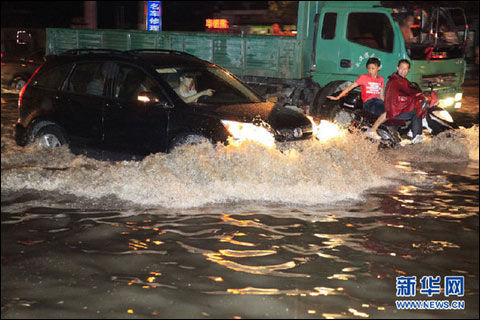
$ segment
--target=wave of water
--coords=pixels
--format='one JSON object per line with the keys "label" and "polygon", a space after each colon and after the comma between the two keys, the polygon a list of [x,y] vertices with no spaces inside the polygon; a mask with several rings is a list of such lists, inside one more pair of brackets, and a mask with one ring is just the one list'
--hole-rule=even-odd
{"label": "wave of water", "polygon": [[415,179],[418,184],[419,175],[411,176],[398,165],[399,161],[478,161],[478,125],[468,129],[463,129],[429,138],[421,145],[409,145],[395,150],[378,150],[377,145],[366,140],[360,135],[350,134],[325,142],[313,140],[299,142],[280,148],[268,148],[252,143],[245,143],[239,147],[219,145],[215,147],[208,143],[183,147],[170,154],[157,153],[149,156],[140,161],[101,161],[71,153],[67,147],[50,150],[40,149],[34,146],[23,148],[17,147],[13,141],[2,136],[2,190],[17,191],[28,189],[39,191],[49,191],[96,199],[113,195],[119,199],[149,206],[170,207],[197,207],[212,203],[220,203],[236,201],[265,201],[309,205],[361,198],[363,192],[368,189],[394,183],[395,179]]}

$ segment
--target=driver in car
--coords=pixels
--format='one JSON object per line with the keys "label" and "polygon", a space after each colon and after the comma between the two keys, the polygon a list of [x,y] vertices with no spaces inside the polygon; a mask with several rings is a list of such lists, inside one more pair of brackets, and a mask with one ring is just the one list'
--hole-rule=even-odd
{"label": "driver in car", "polygon": [[185,73],[180,76],[180,85],[176,88],[174,90],[183,100],[186,104],[187,103],[197,102],[198,99],[203,96],[212,96],[215,90],[211,89],[207,89],[200,92],[197,92],[195,88],[195,75],[192,73]]}

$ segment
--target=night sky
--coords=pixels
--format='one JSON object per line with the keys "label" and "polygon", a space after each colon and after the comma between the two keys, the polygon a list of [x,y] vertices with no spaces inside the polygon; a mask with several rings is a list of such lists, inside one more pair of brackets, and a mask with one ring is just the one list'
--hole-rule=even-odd
{"label": "night sky", "polygon": [[[1,1],[1,27],[34,27],[38,28],[53,27],[70,27],[74,18],[83,17],[83,1]],[[162,15],[163,31],[204,31],[205,19],[211,18],[216,11],[232,9],[268,9],[268,1],[162,1]],[[138,22],[138,1],[97,1],[97,28],[113,28],[136,29]],[[434,4],[453,6],[463,6],[471,23],[473,18],[478,19],[479,1],[457,1],[453,2],[439,1]],[[402,4],[432,4],[432,2],[418,1],[396,1],[395,5]]]}
{"label": "night sky", "polygon": [[[51,27],[70,27],[73,18],[83,16],[83,1],[2,1],[1,6],[2,17],[1,22],[2,27],[36,27],[40,28]],[[205,18],[210,18],[215,11],[233,9],[268,9],[268,1],[162,1],[163,13],[162,22],[164,31],[204,31]],[[136,29],[138,21],[138,1],[97,1],[97,22],[98,28],[113,28]],[[119,16],[123,17],[119,26]]]}

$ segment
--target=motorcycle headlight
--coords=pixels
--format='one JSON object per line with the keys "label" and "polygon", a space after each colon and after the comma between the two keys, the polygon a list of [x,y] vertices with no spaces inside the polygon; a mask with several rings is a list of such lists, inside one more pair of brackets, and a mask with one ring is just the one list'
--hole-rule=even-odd
{"label": "motorcycle headlight", "polygon": [[263,126],[256,125],[251,123],[246,123],[234,121],[226,120],[221,120],[221,122],[228,131],[232,136],[235,141],[240,144],[241,143],[248,140],[256,142],[266,146],[271,147],[275,145],[275,140],[274,136],[268,129]]}
{"label": "motorcycle headlight", "polygon": [[437,117],[442,120],[448,122],[453,123],[453,119],[448,111],[444,110],[435,110],[431,113]]}

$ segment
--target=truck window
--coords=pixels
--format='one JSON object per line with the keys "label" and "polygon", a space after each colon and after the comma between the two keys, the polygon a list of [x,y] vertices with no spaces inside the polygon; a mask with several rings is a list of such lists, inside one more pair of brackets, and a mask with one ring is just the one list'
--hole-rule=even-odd
{"label": "truck window", "polygon": [[352,42],[354,42],[367,47],[387,52],[393,52],[393,31],[392,26],[387,16],[381,13],[350,13],[348,18],[347,31],[347,39]]}
{"label": "truck window", "polygon": [[337,13],[325,13],[322,28],[322,39],[328,40],[333,39],[335,38],[335,34],[337,18]]}

